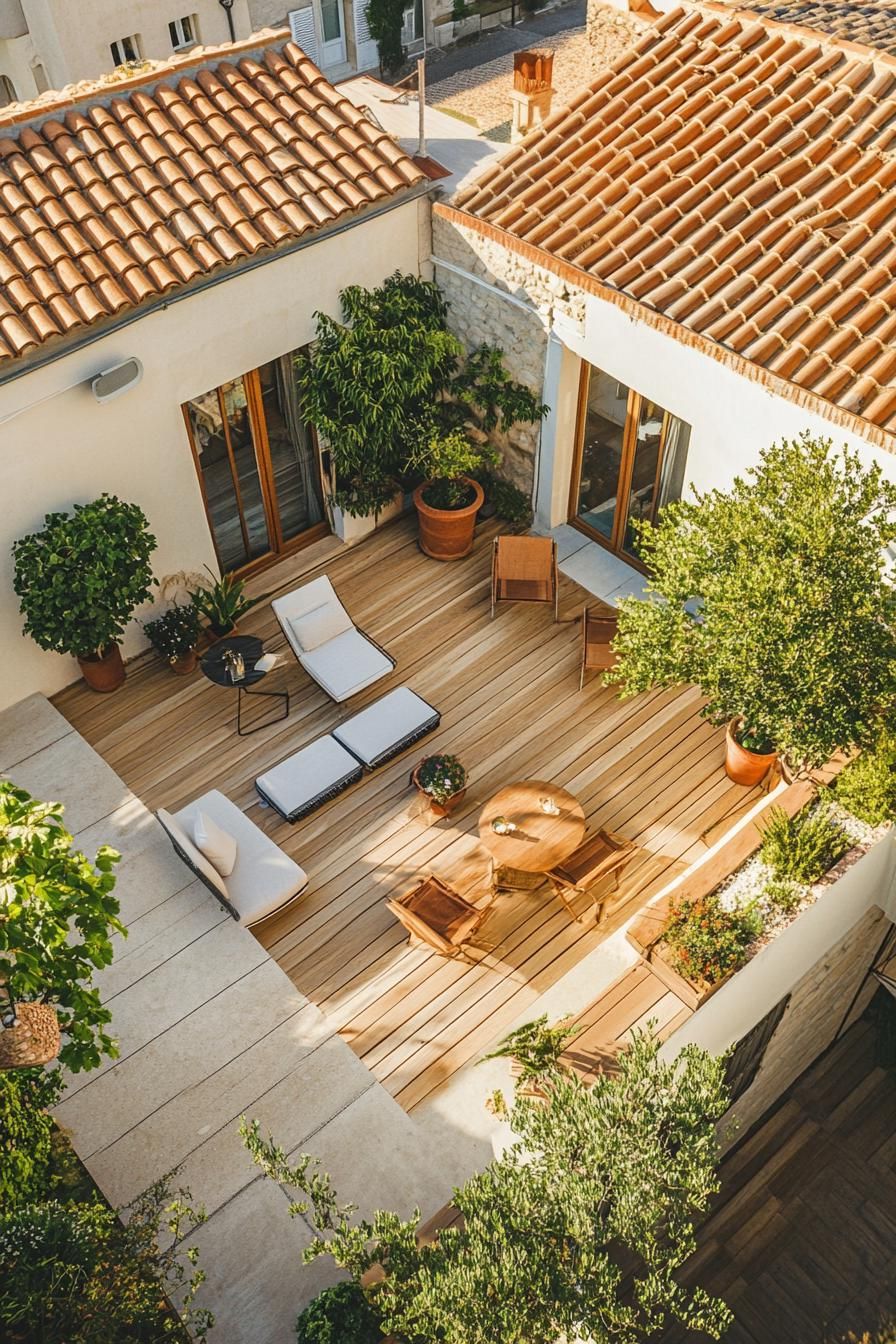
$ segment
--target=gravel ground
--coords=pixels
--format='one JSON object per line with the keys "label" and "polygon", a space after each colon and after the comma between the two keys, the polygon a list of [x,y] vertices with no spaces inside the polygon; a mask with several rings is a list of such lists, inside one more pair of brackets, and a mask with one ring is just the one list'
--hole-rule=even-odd
{"label": "gravel ground", "polygon": [[[608,7],[597,27],[598,42],[591,44],[586,37],[584,27],[552,36],[541,37],[533,46],[554,52],[553,83],[556,92],[554,107],[562,105],[635,42],[645,23],[635,16]],[[456,72],[441,81],[436,78],[437,70],[433,70],[426,100],[432,105],[473,119],[481,131],[496,139],[508,138],[511,107],[509,93],[512,81],[513,60],[512,52]]]}

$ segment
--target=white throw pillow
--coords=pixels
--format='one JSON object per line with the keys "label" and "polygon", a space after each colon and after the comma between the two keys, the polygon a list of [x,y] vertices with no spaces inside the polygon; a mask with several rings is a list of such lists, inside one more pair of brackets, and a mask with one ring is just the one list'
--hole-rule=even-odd
{"label": "white throw pillow", "polygon": [[295,639],[303,652],[307,653],[321,646],[345,631],[350,624],[343,609],[337,603],[325,603],[298,617],[292,619],[290,623]]}
{"label": "white throw pillow", "polygon": [[237,843],[233,836],[223,829],[206,814],[200,811],[194,822],[194,843],[207,860],[222,877],[228,877],[233,872],[237,855]]}

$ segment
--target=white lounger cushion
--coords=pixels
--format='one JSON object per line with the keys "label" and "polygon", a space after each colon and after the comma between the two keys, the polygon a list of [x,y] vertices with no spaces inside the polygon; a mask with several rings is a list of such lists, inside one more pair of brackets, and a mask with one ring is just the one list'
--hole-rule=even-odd
{"label": "white lounger cushion", "polygon": [[333,736],[364,764],[371,768],[394,755],[415,740],[438,725],[440,716],[434,708],[407,687],[399,687],[333,729]]}
{"label": "white lounger cushion", "polygon": [[340,619],[340,633],[353,627],[350,616],[340,601],[328,577],[324,575],[273,601],[271,606],[297,658],[301,658],[304,649],[293,628],[293,623],[323,607],[331,609]]}
{"label": "white lounger cushion", "polygon": [[322,803],[362,776],[362,769],[358,761],[331,736],[327,735],[312,742],[256,779],[256,787],[260,795],[267,801],[287,820],[292,821]]}
{"label": "white lounger cushion", "polygon": [[[192,833],[196,816],[200,810],[233,836],[237,844],[237,860],[232,872],[225,880],[213,872],[219,888],[236,911],[242,925],[251,925],[273,913],[307,885],[307,874],[287,855],[230,800],[214,789],[173,815],[173,821],[178,824],[182,832]],[[193,845],[194,851],[205,864],[204,858]]]}
{"label": "white lounger cushion", "polygon": [[299,662],[335,701],[345,700],[393,670],[393,665],[390,659],[358,630],[352,628],[310,652],[299,654]]}
{"label": "white lounger cushion", "polygon": [[197,873],[202,876],[206,883],[219,892],[221,896],[227,898],[227,888],[223,878],[195,845],[191,836],[175,817],[164,809],[160,808],[157,813],[158,819],[169,835],[186,857],[186,860]]}
{"label": "white lounger cushion", "polygon": [[233,836],[203,812],[198,811],[194,825],[193,839],[196,846],[222,877],[226,879],[232,872],[235,866],[237,855],[237,845]]}
{"label": "white lounger cushion", "polygon": [[299,648],[305,653],[311,652],[351,628],[351,622],[347,614],[338,602],[328,602],[300,616],[291,618],[289,624]]}

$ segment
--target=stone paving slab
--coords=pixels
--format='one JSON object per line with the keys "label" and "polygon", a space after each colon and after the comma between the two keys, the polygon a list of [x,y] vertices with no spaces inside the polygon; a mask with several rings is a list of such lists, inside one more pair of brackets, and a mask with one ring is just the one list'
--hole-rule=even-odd
{"label": "stone paving slab", "polygon": [[34,694],[0,712],[0,772],[9,772],[12,766],[23,762],[32,755],[74,731],[71,725],[42,694]]}

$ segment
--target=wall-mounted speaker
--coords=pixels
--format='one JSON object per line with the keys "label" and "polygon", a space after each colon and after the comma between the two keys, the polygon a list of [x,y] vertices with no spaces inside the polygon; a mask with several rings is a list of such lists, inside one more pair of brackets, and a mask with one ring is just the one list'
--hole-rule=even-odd
{"label": "wall-mounted speaker", "polygon": [[136,358],[130,358],[103,371],[91,380],[91,389],[98,403],[103,404],[112,400],[138,384],[143,374],[142,362]]}

